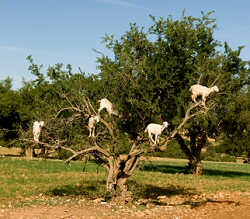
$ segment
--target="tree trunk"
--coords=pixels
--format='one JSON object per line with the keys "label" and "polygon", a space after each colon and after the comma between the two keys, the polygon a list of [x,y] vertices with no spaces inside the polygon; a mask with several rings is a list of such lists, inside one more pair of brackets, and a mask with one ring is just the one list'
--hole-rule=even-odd
{"label": "tree trunk", "polygon": [[248,164],[250,163],[250,150],[247,150],[247,157],[243,162],[243,163]]}
{"label": "tree trunk", "polygon": [[200,175],[204,174],[204,168],[202,163],[200,159],[198,158],[193,159],[195,160],[189,161],[189,167],[192,173],[195,174]]}
{"label": "tree trunk", "polygon": [[178,134],[176,134],[176,139],[180,145],[180,146],[183,151],[187,156],[189,160],[189,162],[188,166],[191,172],[198,175],[204,174],[204,168],[201,160],[200,157],[201,150],[202,148],[205,143],[205,141],[201,141],[201,142],[197,147],[195,143],[196,141],[195,136],[192,136],[191,139],[191,151],[185,143],[182,137]]}
{"label": "tree trunk", "polygon": [[25,151],[26,157],[31,158],[35,157],[35,152],[33,147],[31,146],[27,146],[25,149]]}
{"label": "tree trunk", "polygon": [[132,195],[130,191],[128,191],[128,179],[132,174],[133,171],[137,165],[137,164],[139,160],[139,155],[135,156],[125,155],[121,155],[113,161],[112,160],[112,165],[110,161],[109,163],[111,164],[110,166],[109,173],[107,181],[107,190],[111,192],[112,193],[115,200],[122,204],[131,204],[132,202]]}

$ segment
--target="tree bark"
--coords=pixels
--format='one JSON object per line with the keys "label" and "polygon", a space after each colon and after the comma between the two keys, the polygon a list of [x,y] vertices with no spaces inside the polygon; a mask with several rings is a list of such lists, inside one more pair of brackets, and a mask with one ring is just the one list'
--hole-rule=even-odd
{"label": "tree bark", "polygon": [[195,159],[191,161],[190,159],[189,163],[189,167],[190,171],[194,174],[200,175],[204,174],[204,168],[202,162],[199,158],[195,158]]}
{"label": "tree bark", "polygon": [[27,146],[25,149],[25,151],[26,157],[30,158],[34,158],[35,156],[35,152],[33,147],[31,146]]}
{"label": "tree bark", "polygon": [[128,180],[132,173],[136,167],[139,160],[140,155],[138,154],[142,153],[138,151],[138,152],[133,155],[134,154],[125,155],[121,155],[112,161],[110,159],[109,163],[110,169],[109,168],[109,173],[107,181],[107,190],[111,192],[112,193],[115,200],[121,203],[126,204],[131,204],[132,202],[132,195],[130,191],[128,191]]}

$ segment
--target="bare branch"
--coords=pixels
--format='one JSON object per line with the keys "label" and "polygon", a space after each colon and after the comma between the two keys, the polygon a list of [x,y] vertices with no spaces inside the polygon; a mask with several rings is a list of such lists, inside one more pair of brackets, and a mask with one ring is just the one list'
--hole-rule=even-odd
{"label": "bare branch", "polygon": [[[200,76],[198,80],[198,83],[196,84],[200,84],[201,79],[203,75],[204,70],[202,65],[201,70],[201,72]],[[204,62],[206,58],[206,57],[205,55],[204,58]]]}
{"label": "bare branch", "polygon": [[90,102],[89,98],[87,98],[87,102],[91,109],[94,111],[95,115],[97,115],[97,113]]}
{"label": "bare branch", "polygon": [[73,105],[73,104],[65,94],[62,94],[62,95],[68,102],[71,106],[72,109],[74,110],[82,113],[83,111]]}
{"label": "bare branch", "polygon": [[92,115],[92,113],[89,107],[88,101],[84,98],[82,99],[84,103],[85,104],[83,104],[86,108],[89,114]]}
{"label": "bare branch", "polygon": [[125,166],[124,172],[128,175],[132,175],[132,174],[136,167],[139,161],[139,155],[137,155],[130,159],[128,163],[126,163],[126,168]]}
{"label": "bare branch", "polygon": [[202,73],[201,73],[199,78],[197,84],[201,84],[200,83],[202,77]]}
{"label": "bare branch", "polygon": [[[63,163],[69,163],[71,160],[80,155],[93,152],[96,151],[97,151],[97,147],[95,146],[96,147],[87,148],[89,149],[82,150],[78,152],[75,151],[71,149],[72,150],[68,150],[70,151],[74,154]],[[71,148],[62,147],[60,148],[67,150]]]}
{"label": "bare branch", "polygon": [[164,151],[166,150],[168,146],[178,133],[190,119],[198,115],[198,114],[205,113],[208,111],[200,110],[196,112],[197,113],[191,114],[191,112],[192,110],[200,105],[199,103],[195,103],[191,105],[187,111],[185,117],[178,127],[171,133],[167,140],[165,144],[159,148],[160,151]]}
{"label": "bare branch", "polygon": [[56,115],[55,118],[57,118],[60,114],[62,112],[66,110],[69,110],[73,108],[70,107],[65,108],[61,109]]}
{"label": "bare branch", "polygon": [[115,136],[112,127],[111,129],[111,125],[100,117],[99,120],[100,118],[100,122],[104,124],[108,129],[111,135],[115,142],[117,142],[117,140]]}
{"label": "bare branch", "polygon": [[222,70],[217,77],[211,85],[210,87],[214,86],[214,85],[217,81],[221,75],[222,74]]}
{"label": "bare branch", "polygon": [[136,143],[133,143],[133,145],[130,150],[129,154],[131,154],[137,146]]}
{"label": "bare branch", "polygon": [[[96,153],[93,155],[95,159],[97,159],[106,170],[109,171],[112,166],[112,159],[110,157],[106,158],[107,160],[106,162],[105,159],[104,159],[98,154]],[[109,162],[109,166],[108,164]]]}

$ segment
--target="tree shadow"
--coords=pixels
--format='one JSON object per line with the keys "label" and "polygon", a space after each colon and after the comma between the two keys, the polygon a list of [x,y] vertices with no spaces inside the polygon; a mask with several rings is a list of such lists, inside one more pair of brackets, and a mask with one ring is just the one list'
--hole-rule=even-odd
{"label": "tree shadow", "polygon": [[130,182],[129,180],[129,189],[132,193],[135,198],[142,198],[151,199],[153,200],[158,198],[156,197],[163,196],[170,197],[178,195],[188,196],[197,194],[196,189],[192,188],[188,188],[179,186],[170,185],[166,188],[161,187],[150,184],[144,184],[140,182],[140,184],[135,181],[131,180]]}
{"label": "tree shadow", "polygon": [[[208,203],[212,203],[219,204],[224,203],[233,204],[233,203],[237,204],[236,202],[229,200],[221,200],[209,198],[202,195],[195,189],[193,188],[186,188],[184,187],[171,185],[166,188],[164,188],[147,184],[138,184],[138,183],[134,181],[130,181],[130,188],[132,184],[136,191],[132,191],[133,195],[133,196],[136,200],[145,199],[141,204],[146,204],[150,203],[159,206],[183,206],[187,205],[191,207],[191,208],[195,208],[200,206],[205,205]],[[163,199],[160,198],[163,197]],[[129,189],[132,190],[134,189]]]}
{"label": "tree shadow", "polygon": [[209,169],[205,169],[205,175],[217,176],[221,176],[231,178],[237,178],[247,176],[245,177],[250,177],[250,173],[242,172],[238,171],[234,171],[220,170]]}
{"label": "tree shadow", "polygon": [[84,196],[91,199],[94,198],[101,197],[105,197],[109,195],[106,190],[106,184],[105,180],[95,181],[90,181],[83,180],[85,181],[80,182],[76,185],[63,185],[60,187],[52,189],[54,190],[49,191],[49,194],[53,196]]}
{"label": "tree shadow", "polygon": [[146,164],[139,170],[143,171],[158,172],[159,172],[171,174],[175,174],[177,173],[181,174],[186,174],[190,173],[189,169],[185,166],[181,166],[166,164]]}
{"label": "tree shadow", "polygon": [[[148,184],[138,183],[132,180],[129,183],[129,191],[131,191],[133,195],[134,201],[141,205],[145,205],[148,203],[159,206],[173,206],[171,207],[179,206],[183,206],[187,205],[193,208],[208,204],[209,203],[215,203],[219,204],[222,203],[226,203],[231,204],[236,202],[228,200],[214,200],[211,198],[205,198],[200,195],[195,188],[189,188],[178,186],[170,185],[166,188],[161,187]],[[79,197],[83,197],[89,199],[94,199],[102,197],[107,201],[112,199],[112,196],[107,192],[105,187],[106,183],[104,180],[100,181],[85,181],[74,186],[64,185],[58,188],[55,188],[48,193],[53,196]],[[164,197],[166,198],[160,201],[159,197]],[[146,202],[139,202],[139,200],[146,200]],[[194,199],[192,197],[200,197]]]}
{"label": "tree shadow", "polygon": [[[190,170],[186,166],[182,166],[166,164],[146,164],[141,168],[139,169],[142,171],[159,172],[163,173],[174,174],[178,173],[181,174],[191,174]],[[248,177],[250,177],[250,173],[238,171],[228,170],[217,170],[213,169],[205,168],[205,172],[204,175],[217,176],[219,176],[231,178]]]}

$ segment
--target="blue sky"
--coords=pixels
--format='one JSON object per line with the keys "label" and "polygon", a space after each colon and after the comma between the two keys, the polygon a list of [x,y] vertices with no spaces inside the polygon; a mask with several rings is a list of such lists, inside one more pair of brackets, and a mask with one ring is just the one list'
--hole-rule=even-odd
{"label": "blue sky", "polygon": [[28,69],[30,63],[25,59],[31,54],[35,63],[39,65],[43,64],[42,72],[46,74],[46,71],[49,66],[54,66],[56,63],[71,64],[73,68],[73,72],[78,72],[78,66],[86,73],[98,73],[96,59],[100,55],[93,51],[93,48],[107,55],[112,57],[112,52],[106,48],[102,42],[102,38],[106,33],[110,35],[114,34],[116,39],[119,39],[125,32],[129,30],[129,24],[136,22],[139,27],[145,27],[146,31],[153,23],[149,16],[151,14],[157,18],[162,17],[166,19],[171,14],[175,20],[180,18],[185,7],[187,15],[191,15],[195,17],[201,17],[201,11],[207,12],[215,10],[215,13],[211,16],[217,19],[218,30],[215,33],[215,38],[221,42],[227,41],[232,48],[236,49],[240,46],[245,46],[241,56],[245,60],[250,60],[250,20],[249,16],[250,0],[0,0],[0,80],[4,80],[9,75],[13,80],[13,88],[16,89],[22,86],[22,77],[28,81],[35,78]]}

